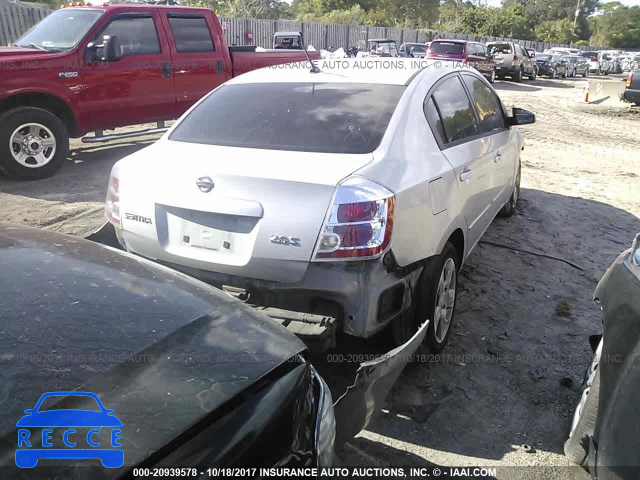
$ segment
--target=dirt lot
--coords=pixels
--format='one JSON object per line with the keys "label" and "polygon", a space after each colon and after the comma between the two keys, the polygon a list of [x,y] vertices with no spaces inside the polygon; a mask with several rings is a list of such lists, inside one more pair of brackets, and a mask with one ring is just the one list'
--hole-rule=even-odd
{"label": "dirt lot", "polygon": [[[386,410],[341,453],[345,464],[388,465],[490,465],[514,467],[498,469],[497,478],[583,479],[589,476],[579,468],[570,468],[561,451],[585,367],[591,358],[587,338],[601,329],[599,308],[590,300],[598,278],[621,251],[629,247],[633,237],[640,229],[640,141],[640,111],[608,102],[597,105],[580,105],[582,81],[569,79],[516,83],[499,81],[496,86],[507,106],[516,105],[536,112],[537,124],[523,128],[527,143],[523,154],[523,189],[519,214],[508,220],[497,219],[479,244],[461,274],[456,323],[447,349],[433,361],[405,372],[391,395]],[[72,159],[58,176],[31,184],[0,178],[0,199],[4,221],[26,224],[84,236],[102,223],[102,207],[109,170],[114,162],[153,140],[89,148],[75,141]],[[524,250],[563,258],[575,264],[537,256]]]}

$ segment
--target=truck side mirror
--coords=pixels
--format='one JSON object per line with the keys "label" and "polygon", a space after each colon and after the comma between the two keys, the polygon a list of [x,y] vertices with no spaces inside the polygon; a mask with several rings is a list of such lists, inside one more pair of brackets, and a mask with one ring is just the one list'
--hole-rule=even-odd
{"label": "truck side mirror", "polygon": [[122,58],[122,51],[120,43],[116,36],[104,35],[102,44],[98,44],[91,42],[87,45],[85,55],[85,63],[117,61]]}
{"label": "truck side mirror", "polygon": [[107,62],[120,60],[122,57],[122,51],[120,43],[116,36],[111,36],[105,35],[103,38],[103,45],[102,43],[103,55],[102,60]]}

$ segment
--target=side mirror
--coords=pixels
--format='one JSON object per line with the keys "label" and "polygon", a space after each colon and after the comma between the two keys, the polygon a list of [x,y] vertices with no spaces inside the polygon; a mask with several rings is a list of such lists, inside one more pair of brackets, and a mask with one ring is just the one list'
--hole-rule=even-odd
{"label": "side mirror", "polygon": [[119,61],[122,57],[122,52],[120,43],[116,36],[104,35],[102,44],[98,44],[91,42],[87,45],[85,55],[85,63]]}
{"label": "side mirror", "polygon": [[103,42],[102,46],[103,50],[103,56],[102,60],[107,62],[120,60],[122,57],[122,51],[120,43],[116,36],[109,36],[105,35],[103,38]]}
{"label": "side mirror", "polygon": [[512,116],[508,118],[509,124],[510,126],[517,125],[522,125],[531,124],[535,123],[535,114],[531,112],[521,108],[514,107],[512,110]]}

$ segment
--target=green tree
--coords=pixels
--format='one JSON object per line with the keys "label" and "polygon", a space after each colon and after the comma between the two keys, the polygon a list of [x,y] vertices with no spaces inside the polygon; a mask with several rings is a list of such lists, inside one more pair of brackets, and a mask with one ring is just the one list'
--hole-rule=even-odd
{"label": "green tree", "polygon": [[614,48],[627,49],[636,49],[640,48],[640,6],[627,7],[617,2],[612,2],[612,4],[604,4],[602,9],[597,16],[592,17],[591,24],[593,31],[591,43],[595,45],[609,46]]}

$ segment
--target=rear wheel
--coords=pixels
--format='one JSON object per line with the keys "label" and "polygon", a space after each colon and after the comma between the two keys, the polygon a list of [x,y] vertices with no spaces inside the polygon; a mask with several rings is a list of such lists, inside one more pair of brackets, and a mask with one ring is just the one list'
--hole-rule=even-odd
{"label": "rear wheel", "polygon": [[0,119],[0,169],[8,175],[25,180],[35,180],[49,177],[59,170],[68,155],[69,149],[69,136],[66,128],[62,121],[49,111],[33,107],[20,107],[7,111]]}
{"label": "rear wheel", "polygon": [[449,338],[453,321],[457,290],[457,273],[460,266],[459,254],[451,243],[447,242],[441,254],[431,260],[425,267],[417,283],[414,294],[413,306],[405,315],[392,323],[392,331],[395,343],[399,345],[407,341],[425,321],[429,319],[429,323],[425,340],[418,350],[418,359],[427,352],[436,353],[442,351]]}
{"label": "rear wheel", "polygon": [[488,78],[488,81],[492,84],[495,82],[496,78],[496,73],[495,69],[493,69]]}
{"label": "rear wheel", "polygon": [[521,170],[521,165],[518,161],[518,168],[516,176],[514,183],[512,194],[507,202],[500,211],[499,215],[503,217],[508,217],[513,216],[516,212],[517,208],[517,204],[519,200],[520,196]]}
{"label": "rear wheel", "polygon": [[522,82],[523,76],[522,66],[517,71],[513,78],[514,81],[519,83]]}
{"label": "rear wheel", "polygon": [[557,70],[556,68],[552,68],[550,71],[550,78],[555,79],[557,76]]}
{"label": "rear wheel", "polygon": [[532,74],[527,77],[531,80],[535,80],[537,78],[537,74],[538,74],[536,66],[535,65],[532,69]]}

